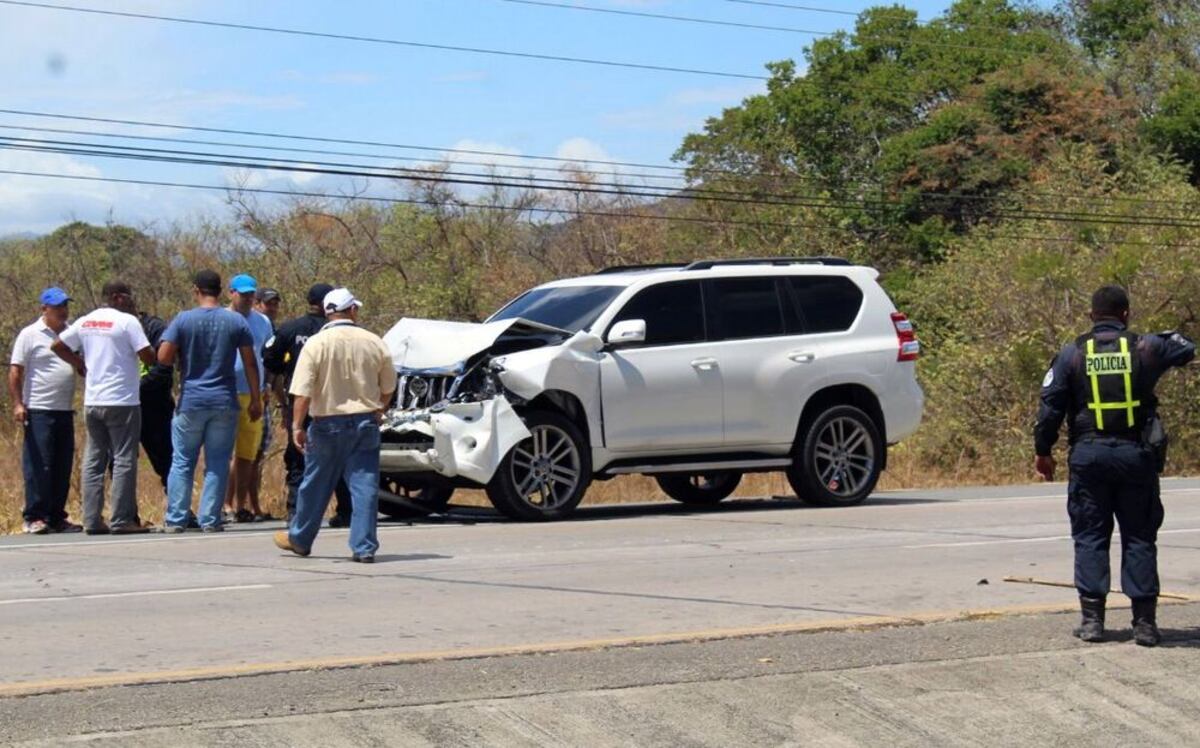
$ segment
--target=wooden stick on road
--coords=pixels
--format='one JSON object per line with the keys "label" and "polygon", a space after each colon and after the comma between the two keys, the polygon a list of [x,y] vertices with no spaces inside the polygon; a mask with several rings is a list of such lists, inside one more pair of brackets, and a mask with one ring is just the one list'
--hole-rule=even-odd
{"label": "wooden stick on road", "polygon": [[[1007,582],[1047,586],[1075,589],[1075,585],[1071,583],[1037,579],[1032,577],[1018,577],[1006,576],[1003,581]],[[1193,598],[1189,596],[1174,593],[1160,592],[1158,597],[1186,601],[1191,601]],[[1112,594],[1120,594],[1113,589]]]}

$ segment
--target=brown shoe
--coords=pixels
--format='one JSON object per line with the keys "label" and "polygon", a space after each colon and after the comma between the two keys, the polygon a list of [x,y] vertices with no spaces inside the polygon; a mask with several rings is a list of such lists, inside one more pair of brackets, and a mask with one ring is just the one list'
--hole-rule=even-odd
{"label": "brown shoe", "polygon": [[148,524],[134,523],[124,524],[111,527],[111,534],[116,535],[143,534],[148,533],[152,530],[152,526]]}
{"label": "brown shoe", "polygon": [[305,557],[310,554],[310,549],[303,549],[293,544],[287,531],[277,531],[273,537],[275,545],[282,550],[289,551],[299,556]]}

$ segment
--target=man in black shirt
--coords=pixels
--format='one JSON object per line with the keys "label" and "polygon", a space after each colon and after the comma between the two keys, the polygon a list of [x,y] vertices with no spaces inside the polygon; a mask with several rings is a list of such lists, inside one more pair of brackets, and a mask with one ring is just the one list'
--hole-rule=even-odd
{"label": "man in black shirt", "polygon": [[[173,396],[174,368],[157,364],[149,367],[141,364],[140,393],[142,426],[140,437],[141,444],[155,472],[159,477],[165,492],[173,456],[171,424],[175,408],[175,402]],[[137,316],[151,346],[156,354],[167,326],[163,319],[145,312],[138,312]]]}
{"label": "man in black shirt", "polygon": [[[292,424],[293,399],[288,393],[296,364],[302,348],[309,338],[321,330],[327,322],[323,306],[324,296],[334,288],[327,284],[316,284],[310,288],[307,295],[308,311],[305,315],[285,322],[268,342],[264,350],[264,365],[268,372],[274,375],[275,391],[281,404],[284,424]],[[287,446],[284,455],[288,491],[287,508],[289,523],[295,512],[298,489],[303,478],[305,467],[305,456],[296,446],[290,427]],[[335,516],[330,520],[330,527],[350,526],[351,500],[348,487],[340,480],[335,488],[336,504]]]}

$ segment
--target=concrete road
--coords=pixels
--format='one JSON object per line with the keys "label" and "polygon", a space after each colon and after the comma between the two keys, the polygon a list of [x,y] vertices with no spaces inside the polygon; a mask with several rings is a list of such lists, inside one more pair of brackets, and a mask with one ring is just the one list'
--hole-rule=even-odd
{"label": "concrete road", "polygon": [[[786,693],[840,702],[857,686],[813,671],[861,667],[864,662],[911,668],[924,659],[952,660],[952,702],[982,688],[977,670],[996,671],[997,684],[1033,683],[1080,660],[1105,673],[1124,672],[1127,657],[1161,664],[1158,676],[1168,683],[1196,661],[1123,647],[1075,651],[1066,620],[1046,613],[1075,605],[1071,589],[1004,583],[1006,575],[1070,582],[1070,554],[1062,485],[884,494],[857,508],[815,509],[785,500],[739,501],[702,513],[676,505],[599,507],[582,511],[578,521],[548,525],[512,525],[478,512],[381,529],[380,563],[365,567],[348,562],[345,531],[324,531],[308,560],[278,553],[262,526],[223,534],[127,538],[23,537],[0,539],[0,698],[0,715],[0,741],[230,719],[284,720],[284,732],[316,721],[286,715],[325,712],[351,694],[380,709],[381,725],[445,720],[445,742],[415,730],[427,742],[471,743],[471,730],[430,705],[470,702],[471,721],[491,713],[485,699],[539,691],[522,676],[598,710],[612,687],[662,689],[665,700],[683,683],[708,683],[713,690],[682,688],[679,698],[711,702],[731,724],[764,725],[762,709],[721,695],[732,677],[775,678],[761,695],[766,704]],[[1165,481],[1161,565],[1165,591],[1200,596],[1200,481]],[[525,695],[496,708],[533,732],[496,735],[495,743],[722,742],[678,731],[679,741],[635,731],[642,716],[602,741],[600,723],[538,727],[547,701]],[[1164,624],[1180,616],[1176,643],[1187,644],[1200,612],[1185,604],[1164,610]],[[788,676],[757,671],[779,660],[769,653],[747,660],[748,652],[772,642],[795,661]],[[1182,708],[1138,686],[1138,714]],[[700,710],[659,715],[681,729],[718,719]],[[799,724],[745,733],[747,742],[785,742]],[[253,744],[297,744],[260,725],[246,734]],[[888,649],[894,636],[919,638],[920,657]],[[936,701],[930,681],[917,693],[891,693],[888,700]],[[180,744],[178,731],[139,734],[152,744]],[[376,694],[408,680],[402,699],[378,704]],[[987,626],[1011,627],[1012,642],[994,645]],[[938,623],[1008,614],[1044,614],[992,622]],[[49,735],[28,720],[49,710],[56,716]],[[819,640],[850,658],[824,665]],[[526,674],[476,683],[489,667]],[[866,732],[816,732],[854,745]],[[549,654],[576,667],[539,672]],[[1011,662],[996,656],[1033,649],[1039,657]],[[866,709],[887,724],[886,703]],[[79,708],[78,704],[124,704],[116,710]],[[446,679],[411,680],[446,667]],[[348,678],[342,688],[303,685]],[[391,714],[406,703],[425,711]],[[290,687],[324,697],[288,696]],[[1069,654],[1046,655],[1046,641]],[[187,734],[199,744],[208,744],[203,731]]]}

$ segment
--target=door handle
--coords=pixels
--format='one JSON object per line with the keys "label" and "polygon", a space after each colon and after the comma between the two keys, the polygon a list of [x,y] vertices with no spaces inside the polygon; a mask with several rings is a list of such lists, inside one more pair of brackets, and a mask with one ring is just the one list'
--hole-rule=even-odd
{"label": "door handle", "polygon": [[812,363],[816,357],[815,353],[808,351],[793,351],[788,354],[788,358],[795,363],[803,364]]}
{"label": "door handle", "polygon": [[718,363],[715,358],[707,357],[691,360],[691,366],[700,371],[710,371],[716,369]]}

